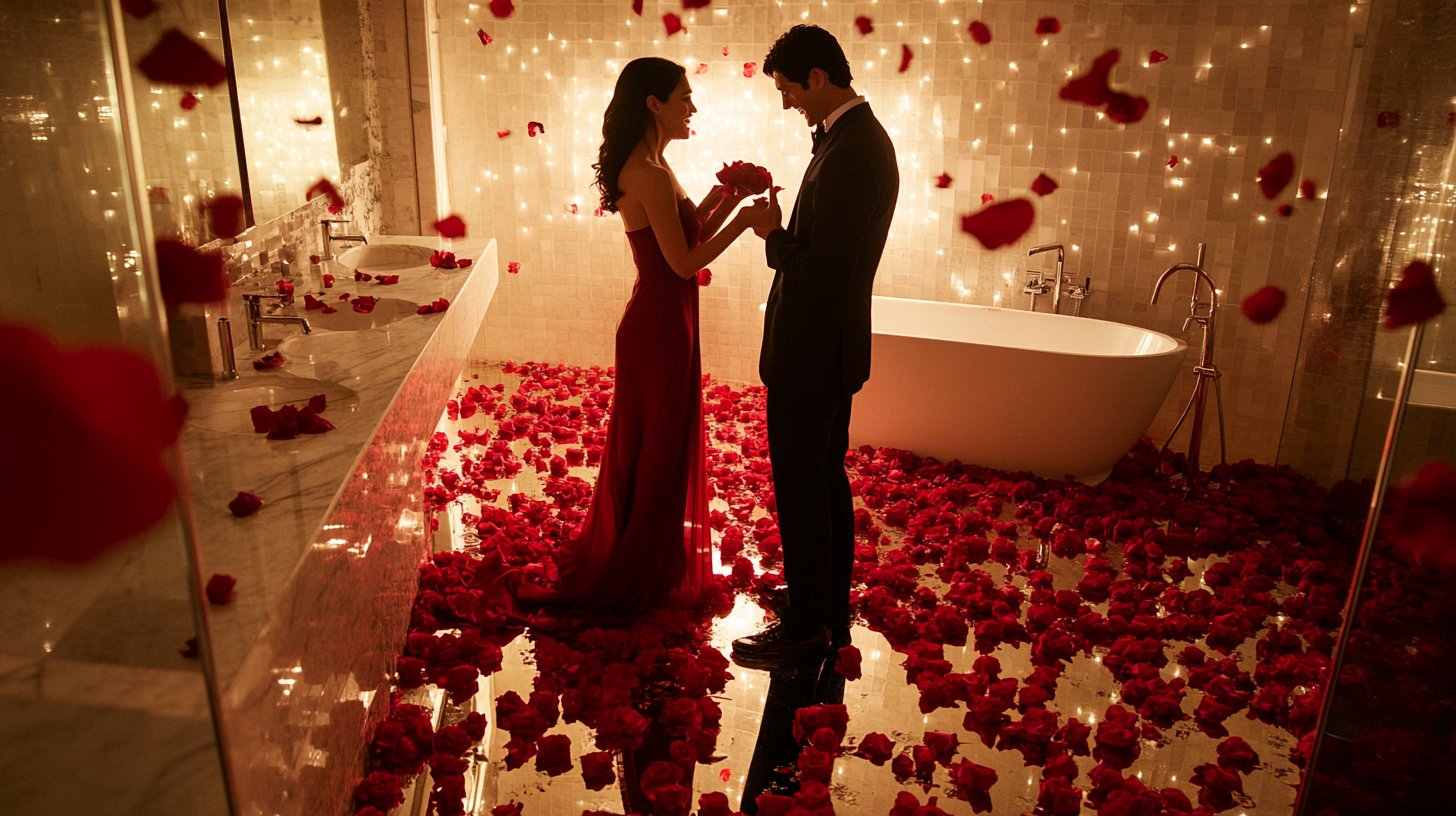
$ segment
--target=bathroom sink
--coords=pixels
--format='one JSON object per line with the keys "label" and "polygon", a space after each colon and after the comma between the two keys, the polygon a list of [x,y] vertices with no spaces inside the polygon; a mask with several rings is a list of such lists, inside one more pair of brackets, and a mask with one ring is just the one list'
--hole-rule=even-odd
{"label": "bathroom sink", "polygon": [[186,393],[189,400],[188,425],[217,431],[254,434],[250,413],[254,406],[265,405],[276,410],[287,403],[302,409],[314,395],[324,394],[329,406],[322,415],[326,418],[335,417],[358,402],[357,392],[337,383],[296,376],[281,370],[270,370],[238,380]]}
{"label": "bathroom sink", "polygon": [[369,273],[399,271],[428,265],[434,250],[419,246],[403,244],[374,244],[352,248],[338,255],[337,259],[340,264],[351,269],[356,269]]}
{"label": "bathroom sink", "polygon": [[367,331],[402,319],[417,313],[418,305],[398,298],[382,298],[377,301],[373,310],[368,313],[361,313],[354,310],[348,301],[324,301],[338,310],[333,313],[325,313],[319,310],[308,311],[300,301],[289,310],[278,312],[283,315],[306,317],[312,328],[333,331]]}

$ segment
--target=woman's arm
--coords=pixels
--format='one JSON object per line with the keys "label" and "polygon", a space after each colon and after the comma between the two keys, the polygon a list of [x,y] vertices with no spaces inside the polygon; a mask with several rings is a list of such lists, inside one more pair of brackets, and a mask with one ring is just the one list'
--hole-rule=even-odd
{"label": "woman's arm", "polygon": [[[702,219],[701,240],[706,241],[710,240],[736,208],[739,203],[749,196],[749,192],[737,186],[724,197],[721,187],[715,186],[718,201],[707,217],[703,217],[701,208],[699,212]],[[704,204],[711,203],[706,198]],[[711,192],[710,197],[716,194]]]}
{"label": "woman's arm", "polygon": [[[687,246],[678,207],[677,192],[669,171],[664,168],[643,163],[624,170],[618,182],[624,194],[641,203],[664,256],[675,273],[684,279],[694,277],[700,269],[714,261],[747,227],[746,218],[750,208],[746,209],[710,238],[691,250]],[[720,206],[714,210],[714,215],[725,208]]]}

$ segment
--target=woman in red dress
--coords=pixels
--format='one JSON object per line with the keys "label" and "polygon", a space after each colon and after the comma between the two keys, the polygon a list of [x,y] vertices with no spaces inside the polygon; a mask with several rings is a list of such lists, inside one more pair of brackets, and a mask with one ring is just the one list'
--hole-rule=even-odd
{"label": "woman in red dress", "polygon": [[563,593],[578,608],[602,617],[630,620],[677,591],[676,600],[691,604],[707,583],[711,570],[698,311],[698,274],[747,229],[749,212],[768,205],[757,202],[727,221],[748,191],[714,186],[697,206],[689,200],[663,155],[670,141],[689,138],[693,93],[683,66],[661,58],[640,58],[624,67],[604,117],[603,140],[595,170],[603,208],[621,214],[639,274],[616,334],[614,398],[595,492],[572,562],[563,569]]}

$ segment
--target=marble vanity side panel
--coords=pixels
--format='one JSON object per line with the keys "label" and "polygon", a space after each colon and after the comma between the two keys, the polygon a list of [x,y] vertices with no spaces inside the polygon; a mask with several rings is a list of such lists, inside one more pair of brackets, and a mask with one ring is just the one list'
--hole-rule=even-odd
{"label": "marble vanity side panel", "polygon": [[232,754],[247,763],[236,771],[239,798],[245,813],[296,814],[343,814],[351,811],[352,789],[364,771],[367,733],[386,708],[394,663],[403,645],[420,562],[429,553],[430,530],[424,505],[420,461],[472,346],[496,287],[494,244],[478,259],[483,268],[460,291],[404,381],[325,518],[324,523],[278,597],[268,621],[234,677],[224,702],[231,726]]}

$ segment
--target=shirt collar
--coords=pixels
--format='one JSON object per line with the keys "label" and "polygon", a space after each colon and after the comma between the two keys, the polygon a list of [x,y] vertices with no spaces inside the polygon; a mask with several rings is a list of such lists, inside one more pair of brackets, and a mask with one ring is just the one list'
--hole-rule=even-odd
{"label": "shirt collar", "polygon": [[867,101],[863,95],[858,95],[837,108],[826,117],[823,124],[826,133],[841,116],[850,109]]}

